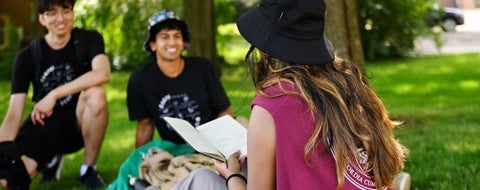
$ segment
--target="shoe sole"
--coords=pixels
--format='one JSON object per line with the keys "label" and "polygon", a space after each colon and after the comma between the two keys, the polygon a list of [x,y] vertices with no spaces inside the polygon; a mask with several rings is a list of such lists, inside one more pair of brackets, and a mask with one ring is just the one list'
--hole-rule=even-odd
{"label": "shoe sole", "polygon": [[[47,164],[47,168],[55,167],[53,166],[56,164],[58,164],[57,169],[55,172],[54,177],[54,178],[57,182],[60,178],[61,171],[63,166],[64,160],[64,155],[62,155],[61,154],[60,159],[58,159],[59,157],[57,156],[54,158],[58,160],[56,160],[54,163],[53,161]],[[58,163],[56,163],[57,161]]]}
{"label": "shoe sole", "polygon": [[58,165],[58,168],[55,173],[55,178],[57,181],[60,180],[60,175],[63,167],[64,159],[64,155],[62,155]]}

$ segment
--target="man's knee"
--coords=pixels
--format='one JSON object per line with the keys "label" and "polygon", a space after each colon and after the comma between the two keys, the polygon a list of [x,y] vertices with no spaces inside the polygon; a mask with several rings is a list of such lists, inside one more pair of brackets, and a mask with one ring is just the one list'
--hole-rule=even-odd
{"label": "man's knee", "polygon": [[83,106],[87,107],[90,109],[100,109],[98,110],[104,109],[107,105],[106,94],[105,89],[101,86],[95,86],[82,91],[82,92],[80,96],[79,104],[83,104]]}
{"label": "man's knee", "polygon": [[95,86],[91,87],[82,91],[82,96],[90,101],[92,100],[94,101],[96,100],[101,101],[105,101],[106,99],[106,93],[105,89],[101,86]]}

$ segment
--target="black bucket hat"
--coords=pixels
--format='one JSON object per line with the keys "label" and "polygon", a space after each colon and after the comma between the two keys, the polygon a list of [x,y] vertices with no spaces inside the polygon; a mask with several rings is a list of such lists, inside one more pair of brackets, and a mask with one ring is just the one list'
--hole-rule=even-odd
{"label": "black bucket hat", "polygon": [[325,11],[326,9],[324,0],[262,0],[257,7],[242,14],[237,20],[237,26],[242,36],[251,44],[258,49],[272,56],[293,64],[316,65],[331,62],[334,58],[334,47],[324,34],[325,18]]}

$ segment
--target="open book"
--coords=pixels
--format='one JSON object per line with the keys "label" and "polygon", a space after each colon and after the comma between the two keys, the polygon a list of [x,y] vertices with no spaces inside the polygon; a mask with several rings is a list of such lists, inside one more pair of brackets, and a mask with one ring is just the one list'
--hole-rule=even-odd
{"label": "open book", "polygon": [[191,147],[201,154],[224,162],[230,155],[239,150],[242,157],[247,155],[247,148],[246,144],[247,136],[247,132],[246,128],[229,115],[223,116],[201,125],[196,128],[187,121],[182,119],[169,117],[164,117],[164,119]]}

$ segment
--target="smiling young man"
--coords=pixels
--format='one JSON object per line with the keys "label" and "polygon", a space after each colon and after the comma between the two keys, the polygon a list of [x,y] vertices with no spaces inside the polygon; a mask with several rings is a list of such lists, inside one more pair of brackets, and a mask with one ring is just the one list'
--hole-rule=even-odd
{"label": "smiling young man", "polygon": [[[38,39],[18,53],[14,62],[11,84],[11,93],[9,107],[0,129],[0,183],[9,189],[28,189],[31,180],[39,171],[43,174],[42,182],[53,180],[58,180],[64,154],[72,153],[84,148],[85,152],[83,163],[80,169],[80,181],[90,189],[97,188],[103,186],[103,181],[96,171],[96,164],[107,125],[108,117],[108,111],[105,91],[102,85],[110,80],[110,69],[109,60],[104,51],[103,37],[97,32],[73,28],[75,0],[37,0],[38,21],[48,30],[46,35]],[[23,114],[30,84],[34,87],[32,99],[35,103],[28,118],[22,123]]]}
{"label": "smiling young man", "polygon": [[148,35],[143,48],[151,55],[152,60],[131,74],[128,85],[127,94],[127,103],[130,120],[137,120],[136,141],[136,147],[140,147],[153,139],[155,127],[163,141],[164,140],[179,144],[186,144],[181,138],[162,118],[166,116],[181,118],[189,121],[192,125],[196,126],[226,114],[233,115],[230,103],[212,63],[206,59],[198,57],[183,57],[182,53],[190,41],[190,34],[186,23],[177,16],[174,11],[164,10],[153,15],[148,22]]}

